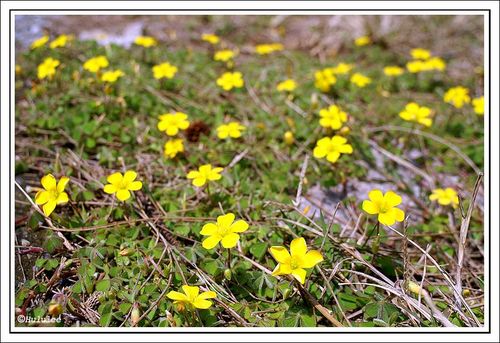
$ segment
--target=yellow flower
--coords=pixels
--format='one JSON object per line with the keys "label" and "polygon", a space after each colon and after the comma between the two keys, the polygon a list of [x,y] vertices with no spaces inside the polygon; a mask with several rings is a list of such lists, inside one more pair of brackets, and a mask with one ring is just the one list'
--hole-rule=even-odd
{"label": "yellow flower", "polygon": [[479,115],[484,115],[484,96],[482,96],[478,98],[475,98],[472,100],[472,104],[474,108],[474,112]]}
{"label": "yellow flower", "polygon": [[420,48],[415,48],[410,51],[410,53],[413,59],[418,60],[426,60],[430,58],[431,56],[431,52],[428,50]]}
{"label": "yellow flower", "polygon": [[362,88],[371,83],[371,79],[368,77],[359,73],[356,73],[351,76],[350,81],[357,86],[361,88]]}
{"label": "yellow flower", "polygon": [[48,77],[50,78],[55,74],[56,68],[60,64],[59,60],[54,59],[50,57],[48,57],[38,67],[38,78],[41,79]]}
{"label": "yellow flower", "polygon": [[217,223],[208,223],[203,226],[199,234],[210,237],[203,239],[202,246],[206,249],[213,249],[220,241],[224,248],[232,248],[236,246],[240,237],[238,233],[245,232],[249,227],[248,223],[243,220],[239,220],[234,223],[235,216],[232,212],[224,215],[218,216]]}
{"label": "yellow flower", "polygon": [[137,45],[142,46],[146,48],[154,46],[158,45],[157,44],[157,42],[155,38],[148,36],[138,36],[137,38],[136,36],[134,43]]}
{"label": "yellow flower", "polygon": [[292,132],[290,131],[286,131],[283,136],[283,138],[284,142],[288,145],[292,145],[294,142],[294,136]]}
{"label": "yellow flower", "polygon": [[43,210],[44,214],[48,217],[54,210],[56,206],[62,204],[67,203],[69,199],[68,194],[64,191],[66,186],[69,181],[69,178],[64,176],[57,183],[55,178],[51,173],[42,177],[41,182],[44,190],[40,190],[36,193],[35,198],[35,203],[38,205],[43,205]]}
{"label": "yellow flower", "polygon": [[174,304],[178,305],[178,308],[182,310],[187,307],[192,310],[196,308],[199,309],[207,309],[211,307],[213,303],[206,299],[211,299],[216,298],[216,293],[212,291],[208,291],[199,293],[199,287],[195,286],[183,285],[182,289],[184,293],[174,291],[170,291],[167,295],[168,299],[174,300]]}
{"label": "yellow flower", "polygon": [[118,79],[119,78],[125,74],[120,70],[118,69],[119,70],[111,71],[107,71],[102,74],[101,79],[102,81],[112,83],[116,82]]}
{"label": "yellow flower", "polygon": [[427,70],[435,70],[444,71],[446,68],[446,63],[442,58],[438,57],[433,57],[424,62],[424,69]]}
{"label": "yellow flower", "polygon": [[173,158],[180,152],[184,152],[184,147],[182,139],[173,139],[175,140],[170,140],[165,143],[164,148],[164,155],[168,158],[172,159]]}
{"label": "yellow flower", "polygon": [[431,113],[431,109],[427,107],[421,106],[414,102],[412,102],[407,104],[404,110],[399,113],[399,116],[403,119],[407,121],[411,121],[419,123],[429,128],[432,124],[432,120],[430,117]]}
{"label": "yellow flower", "polygon": [[109,63],[106,57],[101,55],[89,59],[84,63],[83,68],[89,71],[94,73],[98,72],[101,68],[105,68],[108,67]]}
{"label": "yellow flower", "polygon": [[415,60],[413,61],[409,61],[406,65],[407,68],[410,73],[417,73],[423,71],[427,68],[424,62],[419,60]]}
{"label": "yellow flower", "polygon": [[215,45],[215,44],[219,43],[220,39],[217,35],[213,34],[203,34],[202,36],[202,40],[210,43],[211,44]]}
{"label": "yellow flower", "polygon": [[131,197],[130,191],[136,191],[142,188],[142,181],[135,181],[137,174],[135,171],[126,171],[123,176],[120,172],[113,173],[107,177],[108,184],[104,186],[104,192],[108,194],[112,194],[116,193],[116,197],[121,201],[125,201]]}
{"label": "yellow flower", "polygon": [[435,70],[442,71],[446,69],[446,62],[439,57],[433,57],[426,60],[417,60],[409,61],[406,65],[409,72],[414,73],[418,73],[424,71],[430,71]]}
{"label": "yellow flower", "polygon": [[365,35],[366,36],[363,36],[356,38],[354,42],[356,46],[363,46],[367,45],[371,43],[371,41],[370,37]]}
{"label": "yellow flower", "polygon": [[401,222],[404,220],[404,212],[400,209],[395,207],[402,203],[402,198],[394,192],[389,191],[384,194],[379,190],[377,189],[369,192],[368,196],[370,200],[364,200],[362,204],[363,210],[369,214],[378,214],[378,220],[381,224],[386,225],[393,225],[396,221]]}
{"label": "yellow flower", "polygon": [[215,181],[221,179],[222,176],[220,174],[223,170],[223,168],[219,167],[212,168],[211,164],[206,164],[199,167],[197,171],[190,171],[187,175],[187,179],[193,179],[192,184],[197,187],[201,187],[208,181]]}
{"label": "yellow flower", "polygon": [[73,36],[64,34],[57,37],[49,44],[50,48],[54,49],[60,47],[64,47],[67,43],[69,41],[73,38]]}
{"label": "yellow flower", "polygon": [[319,159],[327,157],[326,158],[329,162],[334,163],[338,160],[341,154],[350,154],[354,151],[351,145],[347,143],[347,139],[341,136],[336,135],[331,138],[327,137],[322,138],[317,141],[316,146],[313,151],[314,157]]}
{"label": "yellow flower", "polygon": [[439,204],[444,206],[449,205],[451,205],[456,208],[457,207],[459,203],[459,199],[456,191],[452,188],[448,188],[444,189],[439,188],[434,190],[433,189],[432,193],[429,197],[430,201],[435,201],[437,200]]}
{"label": "yellow flower", "polygon": [[330,91],[332,84],[333,86],[336,82],[336,78],[333,72],[332,68],[324,68],[326,69],[316,71],[314,75],[315,77],[315,87],[323,92],[327,92]]}
{"label": "yellow flower", "polygon": [[336,74],[340,75],[341,74],[346,74],[350,72],[353,69],[354,65],[345,63],[341,62],[343,63],[339,63],[337,66],[330,68],[333,73]]}
{"label": "yellow flower", "polygon": [[242,77],[242,73],[240,72],[225,72],[222,76],[217,79],[216,83],[222,88],[227,91],[232,89],[233,88],[240,88],[244,86],[244,81]]}
{"label": "yellow flower", "polygon": [[386,76],[398,76],[404,73],[404,69],[398,66],[388,66],[384,67],[383,71]]}
{"label": "yellow flower", "polygon": [[184,130],[188,128],[190,124],[188,120],[188,115],[184,113],[180,112],[176,112],[174,113],[166,113],[159,116],[159,121],[157,126],[160,131],[165,131],[168,136],[175,136],[180,130]]}
{"label": "yellow flower", "polygon": [[305,239],[301,237],[292,240],[290,244],[290,254],[284,246],[272,246],[269,251],[278,264],[272,273],[273,276],[284,275],[291,275],[302,284],[305,284],[306,270],[312,268],[319,263],[323,261],[323,255],[317,250],[311,250],[307,251],[307,247]]}
{"label": "yellow flower", "polygon": [[276,51],[280,51],[284,49],[284,47],[282,44],[278,43],[273,43],[269,44],[262,44],[255,46],[255,50],[257,54],[262,55],[264,55],[272,53]]}
{"label": "yellow flower", "polygon": [[237,138],[241,137],[241,131],[245,130],[247,128],[246,127],[237,122],[231,122],[229,123],[220,125],[217,129],[217,134],[220,139],[225,139],[229,137],[233,138]]}
{"label": "yellow flower", "polygon": [[15,64],[15,74],[18,75],[22,73],[22,68],[19,64]]}
{"label": "yellow flower", "polygon": [[235,57],[235,52],[231,50],[218,50],[220,51],[216,51],[214,55],[214,60],[217,61],[221,61],[226,62],[230,60]]}
{"label": "yellow flower", "polygon": [[451,88],[445,93],[444,97],[444,101],[453,105],[454,107],[458,108],[462,108],[465,103],[470,103],[471,100],[469,95],[469,91],[467,88],[460,86],[455,87]]}
{"label": "yellow flower", "polygon": [[334,130],[337,130],[341,128],[343,123],[347,121],[347,114],[343,111],[336,105],[332,105],[327,108],[324,108],[319,111],[320,118],[320,125],[326,128],[330,128]]}
{"label": "yellow flower", "polygon": [[288,79],[279,83],[276,88],[278,91],[282,92],[286,91],[287,92],[291,92],[296,89],[297,85],[296,81],[295,81],[292,79]]}
{"label": "yellow flower", "polygon": [[167,62],[165,62],[158,65],[153,66],[152,69],[154,76],[155,79],[159,79],[163,78],[172,79],[176,73],[177,73],[178,69],[177,67]]}
{"label": "yellow flower", "polygon": [[45,45],[49,40],[49,36],[47,35],[45,35],[35,40],[31,43],[31,49],[35,49]]}

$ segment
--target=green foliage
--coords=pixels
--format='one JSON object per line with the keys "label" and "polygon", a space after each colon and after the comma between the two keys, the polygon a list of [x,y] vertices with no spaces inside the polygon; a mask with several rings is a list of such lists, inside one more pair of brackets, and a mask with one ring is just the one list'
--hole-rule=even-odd
{"label": "green foliage", "polygon": [[[288,245],[295,236],[306,237],[309,247],[321,250],[325,262],[308,271],[305,289],[339,320],[345,323],[344,314],[353,315],[352,327],[379,327],[408,326],[409,318],[385,290],[365,285],[349,285],[362,273],[373,275],[372,267],[391,281],[400,281],[405,272],[401,242],[384,230],[363,246],[348,237],[360,211],[361,198],[354,195],[361,184],[381,179],[422,202],[405,203],[405,210],[412,214],[407,234],[423,246],[435,243],[436,236],[450,237],[447,212],[428,205],[428,186],[394,162],[379,162],[380,154],[371,146],[371,140],[443,181],[450,175],[464,176],[462,188],[468,190],[474,181],[468,164],[448,147],[428,137],[396,131],[367,129],[389,125],[431,133],[456,145],[481,169],[484,163],[483,124],[469,106],[459,110],[441,101],[444,91],[457,83],[445,74],[433,73],[407,74],[392,80],[381,73],[387,64],[404,65],[408,58],[376,44],[361,51],[349,50],[322,63],[299,50],[264,57],[242,52],[242,60],[236,59],[234,69],[243,73],[247,87],[227,93],[218,88],[214,80],[226,70],[206,49],[173,50],[157,47],[144,52],[141,47],[99,46],[94,42],[75,40],[67,49],[26,51],[18,57],[26,83],[17,84],[16,94],[33,105],[16,107],[16,122],[23,123],[23,134],[37,143],[31,149],[21,148],[19,152],[37,162],[33,168],[72,176],[69,192],[72,204],[57,208],[51,219],[60,227],[71,229],[62,233],[76,248],[68,252],[60,237],[49,229],[43,242],[44,254],[34,259],[35,270],[43,275],[26,281],[16,292],[15,305],[21,308],[31,292],[43,293],[64,256],[69,300],[66,311],[77,317],[76,304],[98,295],[96,326],[239,326],[242,319],[251,326],[315,327],[333,325],[299,294],[289,280],[268,274],[277,264],[267,251],[273,245]],[[288,207],[295,198],[305,154],[310,154],[319,138],[340,133],[318,127],[318,110],[334,102],[348,113],[350,133],[342,133],[353,147],[353,155],[344,155],[334,164],[311,157],[303,184],[303,196],[315,186],[327,192],[326,196],[342,204],[333,224],[330,211],[321,208],[323,199],[312,205],[314,224]],[[186,152],[170,160],[163,157],[163,146],[168,138],[156,128],[159,114],[180,110],[188,114],[190,122],[203,121],[209,130],[195,142],[188,141],[185,131],[179,135],[184,141]],[[218,248],[207,251],[202,246],[201,226],[221,215],[221,211],[234,213],[250,223],[250,229],[242,234],[238,247],[229,252]],[[139,195],[122,204],[103,193],[101,184],[110,173],[125,167],[135,168],[144,184],[142,195],[154,202],[150,221],[144,221]],[[217,292],[217,298],[238,315],[217,304],[198,312],[181,311],[163,291],[178,290],[185,284],[198,285]],[[364,89],[354,87],[347,76],[340,76],[330,93],[322,94],[314,87],[314,70],[338,64],[339,60],[356,64],[355,70],[371,77],[374,81]],[[112,85],[105,85],[82,67],[82,60],[101,54],[107,55],[113,69],[122,69],[125,75]],[[222,180],[210,184],[210,196],[206,188],[198,191],[186,179],[187,172],[205,163],[226,167]],[[398,114],[410,100],[432,108],[435,122],[430,128],[418,127],[401,119]],[[221,141],[216,136],[216,126],[229,121],[239,121],[247,127],[241,139]],[[52,80],[37,80],[36,67],[48,55],[61,59],[63,63]],[[164,82],[153,79],[151,66],[167,60],[180,68],[174,79]],[[456,243],[445,237],[435,250],[441,264],[456,258]],[[290,96],[276,91],[276,84],[289,76],[297,80],[300,88]],[[475,241],[483,241],[482,219],[475,213],[471,225]],[[45,219],[35,211],[27,220],[26,229],[39,230]],[[357,249],[365,261],[356,261],[339,246],[345,243]],[[28,310],[31,316],[44,316],[50,299]],[[16,176],[33,172],[29,162],[16,161]],[[374,224],[363,216],[356,226],[360,232]],[[288,146],[283,140],[284,132],[293,131],[295,142]],[[466,79],[463,85],[475,90],[479,80]],[[432,297],[450,291],[429,286]],[[463,318],[453,313],[450,321],[464,327]],[[82,158],[81,166],[69,158],[70,151]],[[132,311],[138,311],[141,322],[131,323]],[[443,311],[453,311],[446,302],[437,302]],[[423,152],[421,157],[407,158],[411,151]],[[424,326],[438,325],[431,321],[421,321]],[[477,317],[483,320],[480,309],[474,308]],[[168,238],[167,248],[158,233]],[[482,289],[484,280],[479,278],[477,288]],[[426,272],[438,273],[430,264]],[[220,33],[232,31],[229,24]],[[233,164],[235,156],[242,158]]]}

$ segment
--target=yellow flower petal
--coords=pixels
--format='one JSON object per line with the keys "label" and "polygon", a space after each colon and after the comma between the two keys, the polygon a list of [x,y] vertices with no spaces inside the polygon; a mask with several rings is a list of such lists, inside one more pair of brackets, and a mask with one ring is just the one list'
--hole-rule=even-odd
{"label": "yellow flower petal", "polygon": [[399,113],[399,116],[403,119],[409,121],[413,120],[414,119],[414,115],[411,113],[407,111],[403,111]]}
{"label": "yellow flower petal", "polygon": [[364,200],[362,204],[362,209],[369,214],[377,214],[378,212],[378,208],[373,202],[368,200]]}
{"label": "yellow flower petal", "polygon": [[396,221],[401,222],[404,220],[404,211],[398,208],[393,208],[392,210],[394,217]]}
{"label": "yellow flower petal", "polygon": [[199,287],[195,286],[184,285],[183,284],[182,289],[187,296],[190,300],[194,300],[199,294]]}
{"label": "yellow flower petal", "polygon": [[402,200],[401,196],[400,196],[395,193],[391,191],[385,192],[384,199],[389,207],[394,207],[398,205],[401,204]]}
{"label": "yellow flower petal", "polygon": [[186,295],[182,293],[174,291],[170,291],[167,295],[168,298],[173,300],[180,301],[187,301],[188,299]]}
{"label": "yellow flower petal", "polygon": [[438,200],[439,196],[437,192],[437,190],[434,190],[432,194],[429,197],[430,200],[433,201]]}
{"label": "yellow flower petal", "polygon": [[316,158],[322,158],[326,156],[327,152],[323,147],[319,146],[318,146],[314,148],[313,152],[313,156]]}
{"label": "yellow flower petal", "polygon": [[217,128],[217,132],[218,138],[223,139],[224,139],[228,138],[229,134],[229,132],[226,127],[225,125]]}
{"label": "yellow flower petal", "polygon": [[200,172],[196,171],[191,171],[187,174],[187,178],[190,179],[194,179],[199,177],[200,176]]}
{"label": "yellow flower petal", "polygon": [[199,309],[207,309],[214,304],[210,301],[208,300],[200,299],[199,297],[192,303],[193,305],[193,306]]}
{"label": "yellow flower petal", "polygon": [[142,187],[142,182],[140,181],[132,181],[128,186],[128,190],[135,191],[140,190]]}
{"label": "yellow flower petal", "polygon": [[395,214],[393,211],[389,211],[385,213],[379,213],[378,216],[378,220],[381,224],[385,225],[390,226],[394,224],[396,220],[395,218]]}
{"label": "yellow flower petal", "polygon": [[61,193],[60,193],[56,200],[56,204],[63,204],[68,202],[69,201],[68,194],[64,192],[63,192]]}
{"label": "yellow flower petal", "polygon": [[305,255],[302,265],[303,268],[311,268],[322,261],[323,261],[323,257],[321,253],[319,251],[315,250],[309,250]]}
{"label": "yellow flower petal", "polygon": [[235,222],[230,226],[232,232],[236,232],[240,233],[245,231],[248,229],[249,225],[248,223],[243,220],[239,220]]}
{"label": "yellow flower petal", "polygon": [[349,154],[351,154],[353,151],[353,149],[351,145],[349,144],[345,144],[340,146],[339,145],[339,149],[338,147],[340,153]]}
{"label": "yellow flower petal", "polygon": [[157,127],[160,131],[164,131],[169,127],[169,123],[163,120],[162,121],[162,116],[160,116],[160,120],[157,125]]}
{"label": "yellow flower petal", "polygon": [[317,141],[317,146],[326,149],[331,145],[331,138],[327,137],[324,137]]}
{"label": "yellow flower petal", "polygon": [[214,235],[217,231],[218,230],[217,226],[213,223],[208,223],[203,226],[201,232],[200,230],[200,234],[205,236],[210,235],[208,236]]}
{"label": "yellow flower petal", "polygon": [[335,135],[336,136],[332,137],[331,142],[332,145],[342,145],[346,143],[347,141],[347,139],[346,138],[341,136]]}
{"label": "yellow flower petal", "polygon": [[123,177],[121,173],[117,172],[112,174],[107,177],[107,181],[111,184],[116,185],[121,183],[123,179]]}
{"label": "yellow flower petal", "polygon": [[238,241],[240,237],[237,233],[229,233],[222,238],[221,242],[223,247],[226,248],[232,248],[236,246]]}
{"label": "yellow flower petal", "polygon": [[440,198],[438,201],[439,204],[442,205],[449,205],[451,203],[451,199],[444,197],[445,198]]}
{"label": "yellow flower petal", "polygon": [[380,190],[376,189],[369,192],[368,196],[371,201],[376,202],[374,203],[380,202],[383,200],[384,196],[382,192]]}
{"label": "yellow flower petal", "polygon": [[327,160],[332,163],[335,163],[339,158],[341,154],[339,153],[341,152],[334,151],[336,152],[331,152],[327,154]]}
{"label": "yellow flower petal", "polygon": [[123,182],[127,184],[132,182],[136,179],[137,175],[138,174],[134,171],[128,170],[130,171],[126,171],[123,177]]}
{"label": "yellow flower petal", "polygon": [[70,179],[67,177],[63,176],[59,181],[57,184],[57,188],[56,186],[58,192],[64,192],[66,186]]}
{"label": "yellow flower petal", "polygon": [[45,191],[38,191],[35,196],[35,203],[39,205],[45,204],[49,199],[49,192]]}
{"label": "yellow flower petal", "polygon": [[291,242],[290,247],[290,252],[292,256],[303,256],[305,255],[307,250],[307,246],[304,238],[300,237],[296,238]]}
{"label": "yellow flower petal", "polygon": [[275,260],[281,264],[288,264],[290,261],[290,255],[288,251],[285,247],[279,246],[272,246],[269,250],[269,251]]}
{"label": "yellow flower petal", "polygon": [[291,275],[296,279],[302,284],[306,283],[305,282],[306,275],[306,271],[304,269],[298,268],[300,269],[296,269],[292,270]]}
{"label": "yellow flower petal", "polygon": [[272,273],[273,276],[275,276],[291,274],[292,270],[289,264],[287,264],[279,263],[275,268]]}
{"label": "yellow flower petal", "polygon": [[211,235],[213,236],[210,236],[204,240],[203,240],[202,244],[203,248],[207,249],[208,250],[212,249],[219,243],[221,239],[220,236],[215,235]]}
{"label": "yellow flower petal", "polygon": [[131,197],[131,193],[127,190],[121,189],[116,192],[116,194],[117,198],[121,201],[124,201],[130,198]]}
{"label": "yellow flower petal", "polygon": [[108,194],[112,194],[116,192],[117,190],[117,189],[114,185],[110,184],[106,184],[108,185],[105,185],[103,191],[104,189],[104,192]]}
{"label": "yellow flower petal", "polygon": [[203,186],[206,182],[208,180],[204,177],[198,177],[194,179],[192,183],[193,183],[194,186],[199,187]]}
{"label": "yellow flower petal", "polygon": [[56,206],[56,201],[49,201],[44,205],[43,206],[43,210],[44,214],[48,217],[54,210]]}
{"label": "yellow flower petal", "polygon": [[223,177],[221,175],[215,172],[213,172],[208,176],[208,180],[213,181],[219,180]]}
{"label": "yellow flower petal", "polygon": [[175,136],[179,131],[178,127],[174,126],[168,126],[166,129],[166,134],[170,136]]}
{"label": "yellow flower petal", "polygon": [[228,214],[220,216],[219,215],[217,219],[217,223],[219,226],[226,227],[230,227],[233,222],[235,218],[235,215],[232,213],[228,213]]}
{"label": "yellow flower petal", "polygon": [[217,294],[213,291],[206,291],[199,294],[198,298],[205,299],[209,299],[216,298]]}
{"label": "yellow flower petal", "polygon": [[41,182],[41,183],[45,190],[53,190],[57,188],[56,181],[55,177],[51,174],[49,174],[42,177]]}
{"label": "yellow flower petal", "polygon": [[432,119],[428,118],[422,118],[424,119],[419,119],[418,122],[423,125],[427,127],[430,127],[432,124]]}

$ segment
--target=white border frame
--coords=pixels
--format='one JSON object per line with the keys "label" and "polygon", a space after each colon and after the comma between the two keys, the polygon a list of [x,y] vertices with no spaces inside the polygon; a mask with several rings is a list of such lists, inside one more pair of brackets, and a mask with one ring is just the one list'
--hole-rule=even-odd
{"label": "white border frame", "polygon": [[[2,90],[1,113],[9,113],[9,101],[7,89],[13,89],[13,80],[9,80],[6,72],[10,57],[13,62],[15,49],[11,47],[12,56],[8,56],[9,26],[9,9],[35,9],[44,11],[21,12],[22,15],[35,14],[69,14],[84,15],[125,14],[114,11],[98,12],[90,10],[74,12],[45,11],[62,7],[76,9],[100,8],[105,9],[116,8],[119,3],[120,9],[133,10],[130,14],[173,15],[179,14],[190,15],[206,14],[245,15],[287,14],[294,15],[330,15],[334,14],[349,15],[365,14],[370,15],[385,14],[398,15],[478,14],[477,9],[490,9],[492,28],[488,28],[488,17],[485,18],[485,88],[491,81],[492,94],[498,94],[499,87],[498,74],[498,36],[499,10],[498,3],[490,1],[449,2],[443,1],[411,1],[401,2],[381,1],[373,2],[361,1],[357,2],[295,1],[280,2],[272,1],[261,2],[257,1],[228,2],[218,1],[211,2],[197,1],[156,2],[146,1],[137,2],[93,1],[57,2],[14,1],[2,3],[1,24],[2,52],[1,60],[2,70]],[[491,225],[491,237],[485,234],[485,255],[489,255],[492,262],[491,266],[485,260],[485,274],[490,266],[492,273],[489,277],[492,287],[491,291],[485,288],[485,316],[499,319],[498,279],[498,250],[498,211],[492,213],[496,215],[489,224],[488,217],[489,200],[497,207],[499,203],[498,192],[498,141],[499,135],[498,108],[498,97],[489,98],[490,93],[485,91],[486,104],[490,99],[493,116],[490,124],[488,110],[485,114],[485,155],[488,156],[489,151],[487,141],[492,138],[491,162],[485,159],[485,195],[490,187],[488,171],[491,166],[491,197],[485,196],[485,226]],[[297,334],[308,332],[334,331],[332,328],[253,328],[247,331],[260,331],[287,332],[287,334],[270,334],[273,340],[300,341],[313,339],[318,341],[331,340],[335,334],[334,340],[409,341],[405,331],[438,332],[440,328],[392,328],[393,334],[374,335],[369,333],[388,329],[370,328],[344,328],[333,334],[321,334],[309,333],[305,336]],[[9,275],[6,267],[12,243],[7,240],[9,225],[8,204],[14,204],[6,190],[10,189],[13,198],[14,192],[14,185],[9,179],[8,169],[4,165],[9,155],[14,158],[14,143],[8,150],[8,136],[14,137],[14,113],[10,113],[13,124],[9,133],[9,116],[1,115],[1,162],[1,179],[2,199],[0,240],[2,257],[1,280],[7,280]],[[11,321],[8,305],[14,294],[9,294],[11,285],[1,282],[1,338],[17,341],[28,339],[39,341],[74,341],[93,339],[100,334],[89,334],[77,335],[71,334],[51,335],[35,334],[43,332],[43,328],[29,328],[31,335],[8,334]],[[222,331],[229,333],[244,329],[198,328],[168,328],[168,332],[179,332],[178,334],[160,335],[147,334],[147,338],[155,341],[169,339],[177,340],[196,339],[207,341],[261,340],[264,336],[248,333],[225,336],[213,334],[181,334],[181,332],[212,331]],[[473,334],[433,334],[424,336],[424,340],[435,339],[441,341],[499,340],[498,326],[491,325],[492,335],[479,334],[475,339]],[[102,331],[112,331],[117,333],[105,337],[109,340],[134,341],[140,337],[132,334],[137,329],[127,328],[103,328]],[[396,7],[400,9],[435,8],[439,11],[389,11]],[[491,45],[492,70],[488,70],[489,62],[488,43],[490,39],[488,34],[491,29]],[[484,331],[486,328],[458,328],[456,332]],[[166,329],[143,328],[139,330],[154,333],[166,333]],[[315,11],[299,12],[290,10],[307,10],[311,8],[318,9],[336,9],[340,11]],[[361,11],[342,11],[351,8],[375,9],[365,13]],[[283,11],[277,12],[257,11],[263,7]],[[143,8],[164,10],[165,12],[141,10],[135,10],[139,6]],[[457,7],[471,10],[471,12],[453,11]],[[178,9],[196,8],[201,10],[185,12]],[[73,332],[73,328],[56,329],[62,332]],[[490,138],[487,130],[490,126],[495,131]],[[488,251],[488,241],[492,241],[492,250]],[[492,308],[488,309],[488,301],[491,296]],[[12,63],[10,73],[14,76],[14,63]],[[12,171],[13,177],[15,163],[11,163]],[[15,23],[12,17],[12,36]],[[232,9],[231,13],[218,10]],[[14,219],[13,205],[10,213]],[[89,331],[101,331],[90,327]],[[45,331],[54,331],[53,327]],[[11,102],[14,106],[13,93]]]}

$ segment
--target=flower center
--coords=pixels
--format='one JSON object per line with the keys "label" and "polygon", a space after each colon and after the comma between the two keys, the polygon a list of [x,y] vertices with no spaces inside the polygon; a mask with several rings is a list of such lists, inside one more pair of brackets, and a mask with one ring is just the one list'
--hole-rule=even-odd
{"label": "flower center", "polygon": [[54,189],[50,191],[49,192],[49,196],[50,200],[54,201],[58,198],[59,194],[60,193],[56,190],[58,189]]}
{"label": "flower center", "polygon": [[231,233],[229,226],[224,226],[220,225],[218,226],[218,230],[217,232],[219,236],[224,237],[228,234]]}
{"label": "flower center", "polygon": [[126,182],[123,180],[115,187],[119,190],[127,190],[128,186],[128,182]]}
{"label": "flower center", "polygon": [[382,213],[387,213],[390,209],[390,205],[389,207],[386,201],[382,201],[379,205],[379,212]]}
{"label": "flower center", "polygon": [[327,147],[327,149],[326,149],[328,153],[336,152],[338,151],[338,147],[337,146],[333,144],[329,144]]}
{"label": "flower center", "polygon": [[302,259],[300,257],[296,256],[291,256],[290,262],[290,266],[292,270],[296,269],[301,267],[302,263]]}

